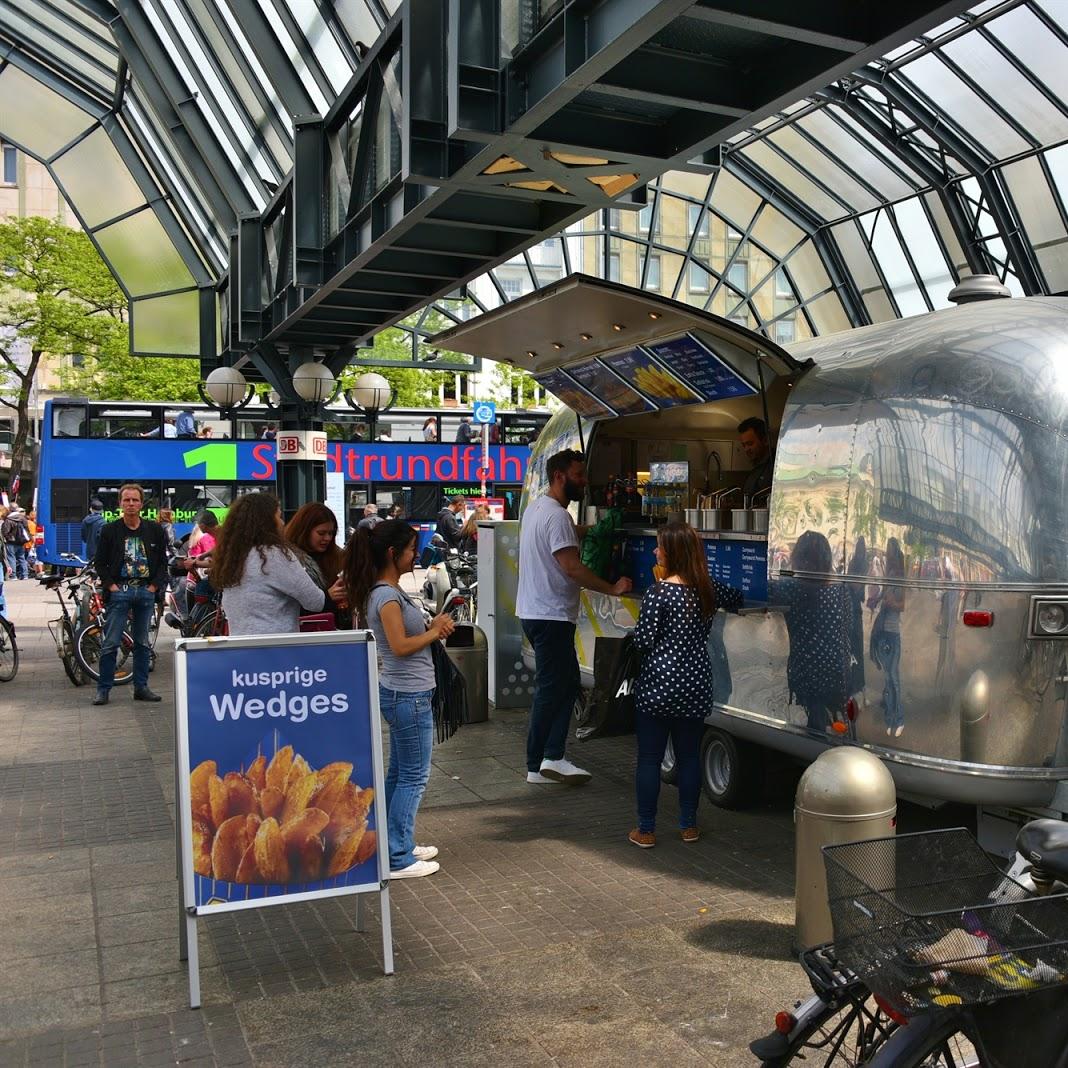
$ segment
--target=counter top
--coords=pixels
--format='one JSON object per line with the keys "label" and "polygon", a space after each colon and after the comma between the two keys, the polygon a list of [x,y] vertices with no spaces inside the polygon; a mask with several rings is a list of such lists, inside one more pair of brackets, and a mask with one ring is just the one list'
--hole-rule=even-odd
{"label": "counter top", "polygon": [[[760,533],[738,532],[729,530],[713,531],[707,531],[697,530],[696,532],[702,540],[721,540],[746,541],[766,543],[768,539],[766,533]],[[651,527],[629,527],[623,526],[612,533],[617,536],[628,536],[637,535],[656,536],[661,528]]]}

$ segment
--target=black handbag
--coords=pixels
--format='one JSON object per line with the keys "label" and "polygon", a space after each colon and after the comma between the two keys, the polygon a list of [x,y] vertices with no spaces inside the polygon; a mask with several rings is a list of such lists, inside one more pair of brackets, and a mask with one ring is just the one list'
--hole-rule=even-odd
{"label": "black handbag", "polygon": [[468,718],[468,704],[465,678],[453,663],[442,641],[435,641],[430,645],[435,672],[435,688],[432,700],[433,716],[438,743],[443,742],[453,735]]}
{"label": "black handbag", "polygon": [[594,687],[589,700],[577,720],[576,737],[583,741],[600,736],[620,735],[633,732],[635,723],[634,689],[640,670],[640,653],[630,633],[621,638],[599,637],[595,641],[594,660]]}

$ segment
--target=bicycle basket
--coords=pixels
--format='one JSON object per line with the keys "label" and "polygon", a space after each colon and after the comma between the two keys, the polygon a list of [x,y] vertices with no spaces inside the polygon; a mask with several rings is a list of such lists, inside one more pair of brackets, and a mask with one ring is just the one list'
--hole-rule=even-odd
{"label": "bicycle basket", "polygon": [[837,957],[866,981],[873,992],[907,1015],[936,1008],[975,1004],[1068,982],[1068,893],[1034,898],[1025,887],[1002,873],[966,829],[953,829],[858,842],[823,848]]}

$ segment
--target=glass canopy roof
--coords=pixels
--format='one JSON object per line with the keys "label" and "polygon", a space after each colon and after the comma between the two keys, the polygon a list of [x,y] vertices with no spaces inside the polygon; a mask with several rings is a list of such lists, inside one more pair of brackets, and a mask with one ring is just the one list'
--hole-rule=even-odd
{"label": "glass canopy roof", "polygon": [[[450,320],[466,318],[576,271],[618,279],[745,322],[783,342],[946,306],[948,292],[963,273],[994,272],[1017,293],[1068,293],[1068,0],[988,0],[730,139],[719,166],[669,172],[650,184],[642,210],[603,209],[470,282],[465,297],[435,306]],[[400,6],[400,0],[0,0],[0,138],[46,162],[131,299],[134,351],[196,355],[205,351],[204,308],[217,320],[215,292],[230,264],[232,236],[242,215],[270,212],[295,163],[295,117],[327,114]],[[404,321],[416,342],[441,319],[427,310]]]}

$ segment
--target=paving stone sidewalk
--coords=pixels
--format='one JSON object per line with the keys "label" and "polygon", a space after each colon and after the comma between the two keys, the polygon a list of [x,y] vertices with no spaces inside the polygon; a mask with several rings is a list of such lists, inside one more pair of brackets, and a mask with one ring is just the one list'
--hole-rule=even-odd
{"label": "paving stone sidewalk", "polygon": [[443,870],[432,878],[392,885],[396,975],[381,974],[381,938],[373,907],[365,934],[354,931],[355,904],[351,897],[227,914],[200,923],[204,1009],[187,1009],[187,977],[178,955],[174,830],[172,655],[162,634],[152,686],[166,696],[162,705],[135,704],[128,690],[116,689],[108,706],[93,709],[91,687],[73,688],[64,675],[46,624],[54,598],[34,583],[8,581],[5,590],[23,658],[18,678],[0,689],[0,905],[5,919],[0,938],[0,1065],[619,1065],[751,1065],[745,1045],[805,988],[803,976],[789,955],[793,919],[791,777],[785,774],[776,799],[756,811],[733,813],[701,808],[702,841],[684,846],[672,831],[677,815],[673,790],[664,788],[659,847],[641,852],[624,837],[632,824],[633,739],[613,739],[572,746],[571,755],[596,773],[588,788],[532,787],[524,782],[524,713],[500,712],[438,747],[420,822],[420,840],[439,845]]}

